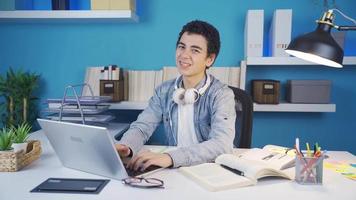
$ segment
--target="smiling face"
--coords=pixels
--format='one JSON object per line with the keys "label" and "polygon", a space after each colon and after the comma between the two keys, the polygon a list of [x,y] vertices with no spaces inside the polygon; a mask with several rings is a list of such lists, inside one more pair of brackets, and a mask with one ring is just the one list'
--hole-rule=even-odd
{"label": "smiling face", "polygon": [[213,64],[215,58],[215,54],[208,55],[207,46],[207,40],[201,35],[193,33],[185,32],[180,39],[177,45],[176,52],[176,65],[180,74],[183,75],[183,78],[187,78],[194,82],[202,80],[204,77],[206,68]]}

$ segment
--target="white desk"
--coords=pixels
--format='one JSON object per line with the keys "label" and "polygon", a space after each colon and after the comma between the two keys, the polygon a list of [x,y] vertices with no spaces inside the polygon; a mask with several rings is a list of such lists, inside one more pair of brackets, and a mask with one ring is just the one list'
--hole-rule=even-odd
{"label": "white desk", "polygon": [[[112,200],[125,199],[145,200],[149,199],[156,200],[195,199],[209,200],[224,199],[264,199],[303,200],[301,199],[322,200],[336,199],[343,200],[356,200],[356,182],[348,179],[337,173],[324,168],[324,183],[320,186],[305,186],[283,179],[272,179],[262,180],[255,186],[240,188],[218,192],[210,192],[202,188],[194,182],[180,174],[176,169],[165,169],[150,176],[159,178],[165,181],[165,189],[144,189],[132,188],[124,185],[119,181],[112,179],[101,192],[100,195],[40,193],[30,193],[29,191],[49,177],[74,178],[104,178],[102,177],[66,168],[62,166],[42,131],[31,134],[31,138],[40,139],[42,143],[43,151],[41,158],[18,172],[0,172],[0,200],[29,200],[33,199],[40,200],[60,200],[67,199],[84,200],[99,199]],[[347,152],[330,152],[330,159],[335,158],[352,160],[356,160],[355,156]]]}

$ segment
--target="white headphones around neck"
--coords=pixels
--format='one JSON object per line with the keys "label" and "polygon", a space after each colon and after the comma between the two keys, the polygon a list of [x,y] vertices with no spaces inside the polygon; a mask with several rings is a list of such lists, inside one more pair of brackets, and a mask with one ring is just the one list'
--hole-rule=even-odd
{"label": "white headphones around neck", "polygon": [[190,88],[186,90],[185,89],[178,86],[179,85],[180,85],[179,81],[181,76],[177,77],[175,83],[175,90],[173,94],[173,101],[178,104],[184,105],[185,104],[192,104],[196,102],[199,98],[199,97],[203,95],[206,90],[209,86],[211,81],[210,79],[210,75],[208,74],[206,74],[207,77],[204,86],[199,89],[198,90],[194,88]]}

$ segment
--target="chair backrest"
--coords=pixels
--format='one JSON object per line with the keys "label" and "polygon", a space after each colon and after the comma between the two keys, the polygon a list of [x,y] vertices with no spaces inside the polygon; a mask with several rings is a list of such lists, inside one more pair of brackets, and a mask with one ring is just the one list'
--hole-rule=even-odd
{"label": "chair backrest", "polygon": [[236,114],[235,131],[234,147],[243,148],[250,148],[251,146],[252,133],[253,121],[253,102],[249,94],[247,94],[244,90],[230,86],[229,87],[233,90],[235,97],[235,106]]}

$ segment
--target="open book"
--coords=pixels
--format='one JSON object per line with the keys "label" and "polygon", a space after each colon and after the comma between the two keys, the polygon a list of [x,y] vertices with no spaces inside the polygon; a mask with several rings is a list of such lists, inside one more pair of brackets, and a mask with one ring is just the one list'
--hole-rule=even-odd
{"label": "open book", "polygon": [[295,156],[287,151],[288,149],[282,147],[271,145],[267,145],[263,149],[253,148],[241,154],[222,154],[215,159],[215,163],[206,163],[189,167],[181,167],[179,171],[210,191],[216,191],[252,185],[256,184],[258,179],[265,177],[274,176],[282,177],[288,179],[294,179],[294,170],[289,167],[295,166],[294,165]]}

